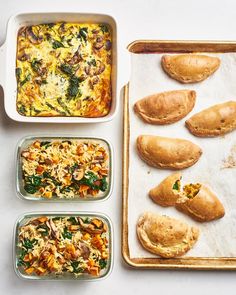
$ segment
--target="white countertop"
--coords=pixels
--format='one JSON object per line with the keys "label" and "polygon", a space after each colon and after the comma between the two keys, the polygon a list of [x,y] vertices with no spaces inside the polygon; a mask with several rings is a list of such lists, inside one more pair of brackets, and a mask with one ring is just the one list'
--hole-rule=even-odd
{"label": "white countertop", "polygon": [[[9,295],[16,294],[20,295],[55,294],[93,294],[100,295],[113,294],[179,294],[234,294],[236,285],[235,272],[166,271],[134,270],[125,265],[121,256],[121,178],[122,168],[121,164],[122,156],[122,104],[115,119],[111,122],[93,125],[27,124],[16,123],[7,118],[4,110],[2,89],[0,89],[0,163],[3,168],[0,172],[0,186],[1,190],[0,207],[1,240],[0,245],[0,294]],[[89,204],[89,210],[94,211],[100,211],[109,215],[114,223],[115,237],[115,254],[113,271],[107,279],[97,282],[42,282],[24,281],[19,279],[13,271],[12,254],[12,238],[13,228],[16,218],[22,213],[31,211],[68,210],[88,210],[88,204],[39,204],[22,201],[16,197],[15,188],[15,146],[19,139],[25,135],[48,134],[54,133],[93,136],[104,136],[112,142],[115,152],[114,187],[113,193],[109,200],[99,203]],[[130,61],[126,46],[132,41],[138,39],[189,39],[236,40],[236,2],[232,0],[217,1],[213,0],[198,1],[188,0],[171,1],[163,0],[125,0],[63,0],[54,1],[42,0],[38,1],[20,0],[0,0],[0,43],[4,42],[6,26],[9,16],[18,12],[48,11],[73,12],[94,12],[111,14],[117,20],[118,30],[118,98],[122,86],[129,80],[130,66]]]}

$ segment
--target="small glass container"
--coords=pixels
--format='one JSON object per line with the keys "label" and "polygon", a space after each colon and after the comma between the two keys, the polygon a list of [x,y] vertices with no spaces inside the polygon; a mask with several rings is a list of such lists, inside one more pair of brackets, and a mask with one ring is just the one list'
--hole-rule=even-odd
{"label": "small glass container", "polygon": [[[18,218],[15,224],[14,230],[13,245],[13,255],[14,269],[16,273],[21,279],[34,280],[67,280],[90,281],[94,281],[99,280],[106,277],[111,273],[113,265],[113,228],[112,223],[109,217],[101,213],[93,212],[54,212],[34,212],[26,213]],[[82,274],[76,277],[73,273],[51,274],[41,276],[34,274],[28,274],[24,272],[23,267],[18,266],[18,261],[20,249],[18,245],[19,241],[19,231],[20,227],[26,224],[32,219],[42,217],[65,217],[98,218],[102,220],[106,224],[108,231],[108,236],[107,234],[108,242],[108,247],[109,255],[108,262],[105,268],[101,270],[100,275],[98,276],[93,276],[89,274]]]}
{"label": "small glass container", "polygon": [[[113,187],[113,152],[111,144],[106,140],[102,138],[90,137],[63,136],[27,136],[20,140],[17,146],[16,157],[16,188],[17,194],[21,199],[25,200],[45,202],[86,202],[99,201],[107,199],[111,195]],[[33,195],[26,192],[24,188],[24,184],[22,168],[22,158],[21,154],[23,150],[24,150],[31,144],[37,140],[42,141],[51,141],[51,142],[60,140],[63,141],[71,141],[75,140],[83,142],[84,141],[89,142],[89,141],[101,144],[106,150],[109,156],[109,162],[108,167],[109,171],[107,179],[108,183],[107,189],[103,192],[99,192],[99,194],[95,197],[90,195],[83,198],[76,195],[74,198],[61,198],[57,197],[47,198]]]}

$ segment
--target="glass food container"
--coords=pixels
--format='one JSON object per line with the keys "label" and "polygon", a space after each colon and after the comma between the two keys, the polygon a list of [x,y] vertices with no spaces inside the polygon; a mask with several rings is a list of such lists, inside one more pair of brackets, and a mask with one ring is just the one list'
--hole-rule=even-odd
{"label": "glass food container", "polygon": [[[101,279],[107,277],[111,273],[113,264],[113,229],[111,220],[105,215],[100,213],[92,212],[57,212],[36,212],[26,213],[18,218],[15,224],[14,233],[13,250],[13,254],[14,268],[16,273],[21,279],[34,280],[72,280],[89,281],[93,281]],[[76,276],[72,273],[68,273],[56,274],[50,273],[46,275],[28,274],[25,272],[23,266],[20,266],[19,263],[21,249],[19,245],[19,235],[20,227],[26,225],[30,220],[42,217],[50,217],[54,218],[61,217],[79,217],[83,219],[90,218],[99,218],[105,225],[107,229],[106,233],[106,238],[108,242],[108,257],[106,265],[100,272],[99,276],[94,276],[90,274],[86,273]]]}
{"label": "glass food container", "polygon": [[[21,139],[17,146],[16,157],[16,188],[17,194],[21,199],[33,201],[50,202],[86,202],[104,200],[108,198],[111,195],[113,186],[113,172],[112,174],[113,166],[113,151],[110,143],[106,140],[101,138],[89,137],[63,136],[28,136]],[[106,151],[109,157],[108,162],[108,174],[106,179],[107,183],[107,187],[104,191],[100,191],[96,196],[89,195],[85,197],[81,197],[77,195],[75,197],[71,198],[53,196],[49,198],[46,198],[42,196],[36,196],[27,192],[24,188],[24,180],[22,168],[22,152],[35,141],[43,142],[64,141],[74,141],[85,142],[99,143]]]}

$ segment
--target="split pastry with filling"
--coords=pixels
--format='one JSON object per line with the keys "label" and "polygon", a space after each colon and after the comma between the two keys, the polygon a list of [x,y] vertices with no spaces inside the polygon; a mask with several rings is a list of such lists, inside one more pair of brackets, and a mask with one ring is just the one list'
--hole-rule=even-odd
{"label": "split pastry with filling", "polygon": [[222,218],[225,214],[224,208],[222,204],[214,193],[206,186],[198,183],[194,184],[191,183],[184,186],[183,189],[182,196],[185,198],[180,198],[176,203],[175,207],[180,211],[188,215],[197,221],[202,222],[206,222]]}
{"label": "split pastry with filling", "polygon": [[175,91],[170,91],[154,94],[146,97],[140,100],[135,103],[134,108],[135,112],[146,122],[152,124],[160,125],[169,124],[176,122],[185,117],[193,108],[195,104],[196,96],[196,92],[192,90],[173,90]]}
{"label": "split pastry with filling", "polygon": [[158,255],[165,258],[171,258],[181,256],[191,249],[198,239],[199,235],[199,231],[197,227],[192,227],[181,221],[167,216],[160,216],[149,212],[145,212],[139,219],[136,227],[137,231],[138,238],[141,244],[144,248],[150,252]]}
{"label": "split pastry with filling", "polygon": [[208,108],[194,115],[185,122],[186,126],[192,134],[196,136],[203,137],[212,137],[222,135],[232,131],[236,128],[236,101],[229,101],[224,103],[218,104]]}
{"label": "split pastry with filling", "polygon": [[189,167],[195,164],[201,156],[202,152],[201,148],[195,144],[187,140],[182,139],[162,137],[158,136],[146,135],[140,135],[137,139],[137,150],[140,158],[144,161],[149,165],[155,167],[161,168],[176,169],[181,169]]}
{"label": "split pastry with filling", "polygon": [[158,185],[149,191],[149,197],[156,203],[161,206],[165,207],[170,206],[174,206],[179,197],[178,193],[176,193],[177,189],[180,187],[181,173],[177,172],[172,174],[167,177]]}
{"label": "split pastry with filling", "polygon": [[165,72],[172,78],[180,82],[185,83],[191,83],[203,81],[211,75],[219,68],[220,64],[220,59],[216,57],[209,56],[197,54],[181,54],[179,55],[163,55],[161,61],[162,66]]}
{"label": "split pastry with filling", "polygon": [[190,183],[185,185],[181,189],[181,180],[182,176],[181,173],[174,173],[165,178],[161,183],[154,188],[149,191],[149,197],[156,203],[164,207],[169,206],[174,206],[180,211],[188,215],[194,219],[200,222],[205,222],[215,220],[223,217],[225,213],[224,207],[220,201],[217,197],[208,187],[203,184],[197,183]]}

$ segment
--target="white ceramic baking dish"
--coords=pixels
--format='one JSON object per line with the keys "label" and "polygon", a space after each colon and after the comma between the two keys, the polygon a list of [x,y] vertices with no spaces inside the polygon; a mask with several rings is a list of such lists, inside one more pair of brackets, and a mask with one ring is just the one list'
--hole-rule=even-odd
{"label": "white ceramic baking dish", "polygon": [[[0,71],[0,84],[2,85],[4,92],[4,103],[6,112],[9,117],[15,121],[26,122],[55,123],[96,123],[109,121],[115,116],[118,105],[116,84],[117,80],[117,29],[115,20],[109,15],[98,14],[88,13],[90,14],[80,13],[65,13],[30,13],[18,14],[10,17],[7,27],[6,41],[0,48],[0,62],[1,66]],[[104,117],[96,118],[70,117],[27,117],[19,114],[16,109],[16,104],[17,86],[15,74],[16,62],[17,36],[18,30],[23,26],[44,23],[62,22],[62,21],[66,22],[87,23],[106,23],[111,27],[112,31],[113,48],[112,49],[112,104],[111,109],[108,115]]]}

